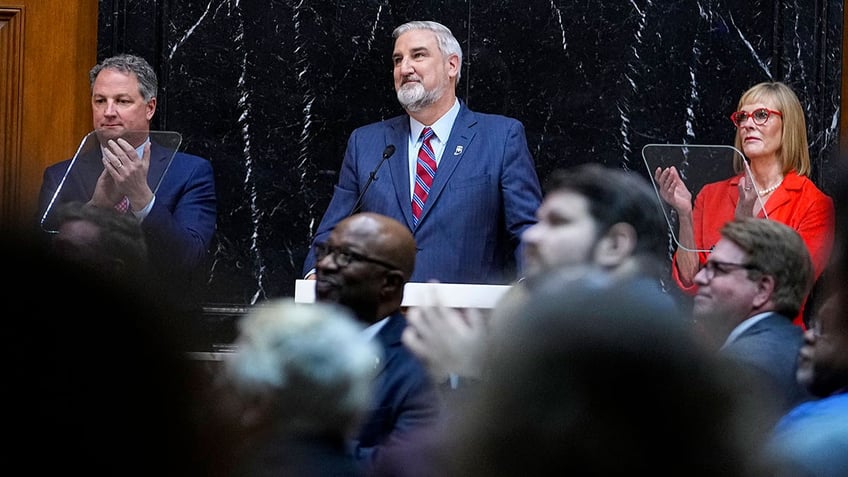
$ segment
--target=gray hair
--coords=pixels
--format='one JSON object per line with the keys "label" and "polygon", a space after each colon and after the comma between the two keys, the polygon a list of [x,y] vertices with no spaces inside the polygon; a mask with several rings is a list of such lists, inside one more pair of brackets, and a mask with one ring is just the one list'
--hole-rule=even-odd
{"label": "gray hair", "polygon": [[372,384],[381,350],[374,342],[362,335],[363,327],[347,309],[332,303],[297,304],[289,298],[271,300],[267,304],[255,306],[239,323],[239,336],[236,341],[236,351],[227,358],[224,368],[227,377],[238,394],[249,399],[256,396],[267,396],[273,400],[279,424],[294,431],[341,433],[349,431],[358,422],[370,404]]}
{"label": "gray hair", "polygon": [[416,30],[425,30],[433,32],[436,36],[438,46],[444,56],[457,55],[459,60],[458,64],[456,81],[459,81],[461,74],[461,69],[463,58],[462,50],[458,41],[454,36],[449,28],[437,22],[431,21],[410,21],[395,28],[392,34],[392,38],[396,39],[405,32]]}
{"label": "gray hair", "polygon": [[126,74],[134,73],[137,76],[139,85],[139,92],[145,101],[149,101],[156,96],[158,88],[158,82],[156,74],[150,64],[144,59],[138,56],[127,54],[120,54],[103,60],[92,68],[89,73],[90,83],[92,89],[98,74],[104,69],[110,69],[119,71]]}

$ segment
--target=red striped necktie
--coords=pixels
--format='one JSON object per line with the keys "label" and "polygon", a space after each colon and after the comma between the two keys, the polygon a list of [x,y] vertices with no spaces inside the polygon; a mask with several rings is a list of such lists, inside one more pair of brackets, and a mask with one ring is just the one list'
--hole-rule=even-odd
{"label": "red striped necktie", "polygon": [[429,193],[437,167],[435,159],[435,155],[431,145],[430,140],[434,134],[433,130],[429,127],[425,127],[421,134],[423,140],[422,145],[418,153],[415,182],[413,194],[412,207],[414,225],[417,225]]}

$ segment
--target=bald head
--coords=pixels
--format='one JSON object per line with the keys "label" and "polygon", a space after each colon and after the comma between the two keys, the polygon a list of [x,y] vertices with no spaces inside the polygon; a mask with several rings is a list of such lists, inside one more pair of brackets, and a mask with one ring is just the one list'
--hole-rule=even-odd
{"label": "bald head", "polygon": [[403,224],[389,217],[373,213],[360,213],[344,219],[336,225],[325,244],[320,244],[316,250],[316,280],[315,291],[317,300],[340,303],[352,309],[359,319],[367,323],[372,323],[398,310],[402,302],[405,284],[413,273],[417,248],[410,230]]}
{"label": "bald head", "polygon": [[374,213],[366,212],[353,215],[340,222],[333,231],[333,235],[344,236],[346,241],[355,243],[370,257],[392,264],[403,273],[404,280],[408,281],[414,269],[416,250],[416,243],[409,229],[403,224],[389,217]]}

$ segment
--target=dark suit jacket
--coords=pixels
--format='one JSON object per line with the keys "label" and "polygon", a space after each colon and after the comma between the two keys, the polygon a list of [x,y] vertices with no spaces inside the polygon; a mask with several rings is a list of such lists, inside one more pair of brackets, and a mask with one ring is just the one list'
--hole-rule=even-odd
{"label": "dark suit jacket", "polygon": [[743,332],[737,339],[721,349],[720,354],[733,360],[754,373],[755,377],[763,377],[768,390],[774,392],[775,403],[779,406],[779,411],[784,412],[812,397],[804,387],[796,381],[797,359],[798,353],[803,343],[803,332],[798,326],[794,325],[790,319],[777,313],[773,313]]}
{"label": "dark suit jacket", "polygon": [[367,468],[373,465],[380,456],[380,451],[386,448],[408,444],[416,433],[427,426],[434,424],[438,417],[440,405],[436,389],[422,363],[402,344],[401,336],[407,322],[401,312],[395,312],[374,338],[379,341],[384,353],[384,357],[374,384],[373,404],[352,445],[356,459]]}
{"label": "dark suit jacket", "polygon": [[[209,161],[200,157],[183,153],[176,153],[169,165],[170,150],[153,143],[148,174],[149,185],[156,195],[154,205],[142,223],[154,271],[171,282],[185,285],[187,281],[197,281],[198,268],[205,264],[216,226],[217,206],[213,170]],[[99,154],[89,154],[78,157],[63,186],[56,202],[87,201],[92,197],[97,178],[103,169]],[[68,159],[45,168],[39,198],[39,221],[44,214],[72,161]]]}
{"label": "dark suit jacket", "polygon": [[[513,281],[521,263],[520,240],[522,232],[536,222],[535,213],[541,201],[541,191],[533,160],[527,146],[523,125],[517,120],[503,116],[475,113],[462,103],[417,227],[413,226],[408,158],[409,118],[405,115],[356,129],[349,139],[338,181],[331,201],[317,230],[315,241],[325,241],[336,224],[349,215],[370,174],[377,166],[387,145],[396,145],[396,152],[382,167],[363,198],[361,210],[383,214],[408,225],[418,245],[415,270],[410,281],[423,282],[433,279],[446,283],[507,283]],[[314,253],[310,250],[304,264],[304,275],[315,267]]]}

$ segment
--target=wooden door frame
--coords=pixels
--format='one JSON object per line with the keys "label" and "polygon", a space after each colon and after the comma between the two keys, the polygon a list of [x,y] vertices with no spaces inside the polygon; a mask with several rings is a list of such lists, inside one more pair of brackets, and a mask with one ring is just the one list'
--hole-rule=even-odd
{"label": "wooden door frame", "polygon": [[38,195],[44,169],[52,164],[71,157],[82,139],[92,129],[88,71],[97,62],[98,0],[81,0],[70,2],[51,0],[0,0],[0,92],[3,96],[0,100],[0,163],[0,226],[32,228],[36,223]]}
{"label": "wooden door frame", "polygon": [[20,208],[21,188],[21,179],[23,107],[22,101],[23,89],[23,52],[25,16],[24,7],[0,7],[0,63],[3,67],[0,71],[0,130],[3,134],[0,138],[0,224],[8,224],[17,222],[17,212]]}

